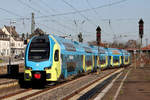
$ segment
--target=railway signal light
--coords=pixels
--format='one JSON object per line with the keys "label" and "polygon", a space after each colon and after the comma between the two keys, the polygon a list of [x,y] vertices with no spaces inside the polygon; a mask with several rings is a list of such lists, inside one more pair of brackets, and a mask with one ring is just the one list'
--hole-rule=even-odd
{"label": "railway signal light", "polygon": [[101,28],[98,26],[96,30],[97,32],[96,39],[97,37],[97,45],[100,45],[101,39]]}
{"label": "railway signal light", "polygon": [[[141,39],[140,52],[140,59],[141,57],[141,53],[142,41],[143,36],[144,32],[143,33],[144,24],[143,26],[144,22],[142,19],[140,19],[139,24],[139,35]],[[141,59],[140,60],[141,62]]]}
{"label": "railway signal light", "polygon": [[141,18],[140,20],[139,23],[139,35],[142,40],[144,32],[144,30],[143,32],[144,26],[144,22]]}

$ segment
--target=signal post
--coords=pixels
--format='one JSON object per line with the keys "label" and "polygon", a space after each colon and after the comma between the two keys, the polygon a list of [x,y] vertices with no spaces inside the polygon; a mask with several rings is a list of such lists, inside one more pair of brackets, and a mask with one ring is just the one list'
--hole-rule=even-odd
{"label": "signal post", "polygon": [[141,40],[140,51],[140,63],[142,59],[141,57],[143,57],[141,55],[142,51],[141,50],[142,44],[142,40],[144,33],[143,28],[144,30],[144,22],[142,18],[141,18],[138,23],[139,23],[139,36]]}
{"label": "signal post", "polygon": [[[97,41],[95,42],[97,42],[98,50],[98,56],[100,56],[99,45],[100,47],[101,39],[101,29],[99,25],[96,30],[96,37]],[[99,74],[101,69],[100,68],[100,57],[98,57],[99,59],[99,67],[97,73]]]}

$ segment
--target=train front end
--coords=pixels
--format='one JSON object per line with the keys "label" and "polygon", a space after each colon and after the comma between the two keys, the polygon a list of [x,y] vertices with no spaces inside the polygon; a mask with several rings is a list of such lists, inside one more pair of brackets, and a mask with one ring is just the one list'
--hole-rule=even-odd
{"label": "train front end", "polygon": [[[57,75],[55,75],[59,72],[60,73],[60,68],[59,69],[59,71],[56,72],[56,68],[57,70],[56,66],[55,62],[53,62],[53,51],[55,51],[56,45],[55,41],[49,36],[51,35],[42,35],[40,36],[34,36],[30,41],[27,46],[25,56],[25,63],[24,80],[27,81],[41,80],[44,81],[56,81],[57,79]],[[57,66],[58,67],[61,67],[59,66]]]}

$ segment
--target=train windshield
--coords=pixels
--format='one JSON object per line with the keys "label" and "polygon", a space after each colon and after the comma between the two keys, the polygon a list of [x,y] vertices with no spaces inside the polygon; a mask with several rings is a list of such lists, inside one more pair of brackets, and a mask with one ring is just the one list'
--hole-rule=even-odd
{"label": "train windshield", "polygon": [[34,38],[33,39],[31,42],[29,49],[28,56],[28,60],[31,61],[37,61],[35,62],[45,61],[49,59],[50,51],[50,43],[47,35],[43,35],[45,36],[37,36]]}

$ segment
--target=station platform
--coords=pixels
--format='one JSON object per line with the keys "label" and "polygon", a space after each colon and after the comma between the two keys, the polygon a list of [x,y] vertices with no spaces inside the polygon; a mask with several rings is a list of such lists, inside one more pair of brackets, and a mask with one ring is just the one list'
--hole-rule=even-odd
{"label": "station platform", "polygon": [[19,73],[15,75],[7,75],[9,74],[4,75],[0,75],[0,89],[2,89],[15,86],[18,85],[20,80],[23,79],[23,73]]}
{"label": "station platform", "polygon": [[4,78],[0,79],[0,89],[6,88],[18,85],[18,80],[17,79],[13,79]]}
{"label": "station platform", "polygon": [[116,80],[111,88],[105,95],[102,99],[103,100],[150,100],[150,64],[145,64],[147,65],[138,65],[136,66],[134,65],[129,68],[126,68],[117,80]]}

